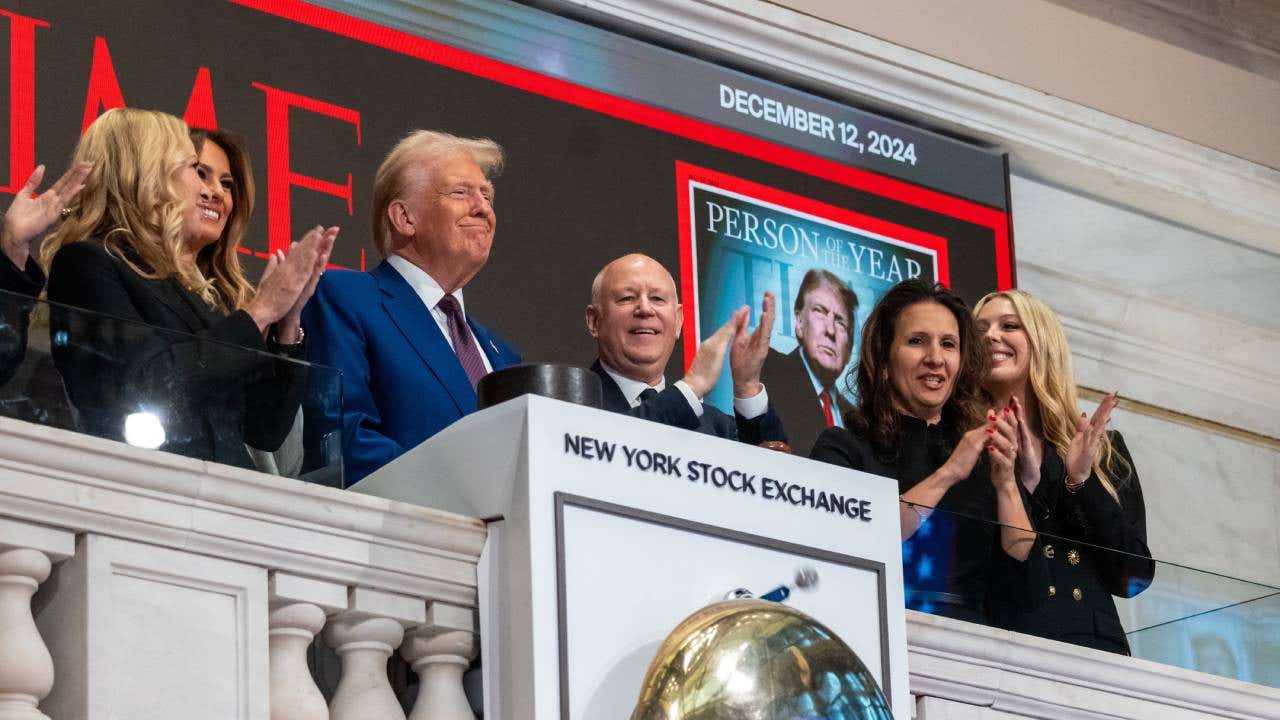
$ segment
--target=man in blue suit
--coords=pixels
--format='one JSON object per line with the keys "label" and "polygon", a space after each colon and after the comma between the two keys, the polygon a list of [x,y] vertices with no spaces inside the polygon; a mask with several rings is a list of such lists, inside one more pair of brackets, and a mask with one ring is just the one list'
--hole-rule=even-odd
{"label": "man in blue suit", "polygon": [[490,140],[466,139],[435,131],[417,130],[398,143],[380,166],[374,182],[374,240],[385,261],[367,273],[347,271],[325,273],[303,313],[309,360],[342,370],[342,431],[345,484],[351,485],[477,408],[476,381],[488,372],[521,362],[518,353],[465,313],[462,289],[487,262],[496,226],[491,178],[502,165],[502,149]]}

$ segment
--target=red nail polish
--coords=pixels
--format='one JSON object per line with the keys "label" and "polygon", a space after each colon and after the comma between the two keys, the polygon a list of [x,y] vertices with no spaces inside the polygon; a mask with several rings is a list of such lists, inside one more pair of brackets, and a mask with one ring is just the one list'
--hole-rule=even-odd
{"label": "red nail polish", "polygon": [[989,434],[993,434],[994,432],[994,428],[988,428],[987,431]]}

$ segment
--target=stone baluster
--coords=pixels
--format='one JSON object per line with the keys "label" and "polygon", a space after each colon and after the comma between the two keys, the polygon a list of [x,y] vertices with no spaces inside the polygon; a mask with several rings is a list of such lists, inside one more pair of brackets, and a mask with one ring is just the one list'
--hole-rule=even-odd
{"label": "stone baluster", "polygon": [[474,610],[436,602],[428,606],[426,622],[414,628],[408,633],[399,651],[419,677],[419,690],[409,720],[476,720],[463,690],[462,675],[477,654],[476,620]]}
{"label": "stone baluster", "polygon": [[307,651],[314,637],[324,626],[327,615],[346,608],[347,588],[343,585],[273,571],[270,578],[270,698],[271,720],[329,720],[329,709],[308,668]]}
{"label": "stone baluster", "polygon": [[41,584],[50,576],[52,564],[74,554],[74,535],[66,531],[0,518],[0,720],[49,720],[37,705],[51,692],[55,677],[53,659],[37,628],[32,612],[32,598]]}
{"label": "stone baluster", "polygon": [[362,588],[352,588],[349,593],[347,609],[332,619],[324,631],[325,642],[339,655],[342,667],[338,686],[330,704],[331,720],[405,720],[405,715],[390,685],[386,671],[387,660],[402,641],[405,627],[420,625],[426,620],[426,609],[424,601],[406,596]]}

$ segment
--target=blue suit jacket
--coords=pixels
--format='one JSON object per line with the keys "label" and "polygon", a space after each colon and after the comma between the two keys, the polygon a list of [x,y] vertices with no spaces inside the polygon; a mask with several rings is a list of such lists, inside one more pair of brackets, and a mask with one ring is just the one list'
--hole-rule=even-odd
{"label": "blue suit jacket", "polygon": [[[385,261],[369,272],[333,271],[324,274],[303,313],[309,361],[337,368],[342,372],[342,432],[345,485],[354,483],[477,408],[477,396],[456,355],[430,313],[408,282]],[[494,370],[520,363],[520,355],[469,316],[468,323]]]}

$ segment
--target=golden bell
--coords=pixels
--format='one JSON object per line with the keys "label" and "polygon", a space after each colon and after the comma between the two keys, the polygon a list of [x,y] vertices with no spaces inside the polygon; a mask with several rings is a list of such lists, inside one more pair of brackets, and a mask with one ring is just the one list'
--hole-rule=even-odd
{"label": "golden bell", "polygon": [[875,680],[855,653],[827,627],[788,605],[755,599],[737,599],[705,606],[681,622],[663,642],[648,669],[631,720],[790,720],[794,719],[893,720],[889,707]]}

